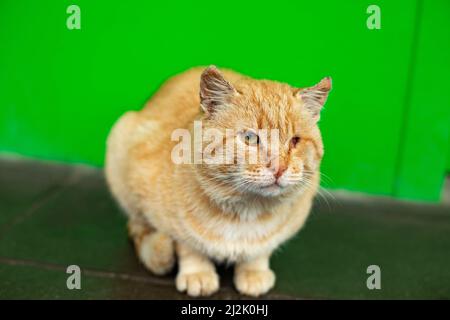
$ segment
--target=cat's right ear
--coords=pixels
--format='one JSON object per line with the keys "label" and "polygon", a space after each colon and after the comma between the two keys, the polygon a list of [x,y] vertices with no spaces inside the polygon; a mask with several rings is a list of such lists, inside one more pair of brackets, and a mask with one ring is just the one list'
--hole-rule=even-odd
{"label": "cat's right ear", "polygon": [[219,108],[228,102],[231,96],[237,92],[232,85],[226,80],[218,69],[214,66],[210,66],[204,70],[201,76],[200,85],[200,98],[201,106],[204,112],[211,115]]}
{"label": "cat's right ear", "polygon": [[314,86],[306,88],[299,89],[295,89],[295,95],[301,98],[303,102],[305,107],[310,111],[315,121],[319,121],[320,117],[320,112],[324,105],[327,99],[332,87],[332,82],[331,77],[327,77],[322,79],[319,83]]}

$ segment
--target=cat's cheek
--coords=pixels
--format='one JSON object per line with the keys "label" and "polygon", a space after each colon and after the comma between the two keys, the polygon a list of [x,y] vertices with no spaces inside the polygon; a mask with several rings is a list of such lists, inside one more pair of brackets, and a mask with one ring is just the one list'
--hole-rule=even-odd
{"label": "cat's cheek", "polygon": [[310,162],[310,167],[312,171],[317,171],[319,168],[320,160],[318,160],[315,158],[313,156]]}
{"label": "cat's cheek", "polygon": [[277,179],[276,178],[276,182],[281,189],[283,189],[287,187],[292,184],[292,170],[293,169],[289,168]]}
{"label": "cat's cheek", "polygon": [[313,149],[307,149],[303,156],[302,167],[303,168],[307,169],[309,171],[315,171],[317,168],[317,161],[315,157],[315,154]]}

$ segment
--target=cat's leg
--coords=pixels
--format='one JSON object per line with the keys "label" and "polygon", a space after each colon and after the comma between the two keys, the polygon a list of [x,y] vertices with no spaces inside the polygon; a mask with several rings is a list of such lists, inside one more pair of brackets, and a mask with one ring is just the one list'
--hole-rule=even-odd
{"label": "cat's leg", "polygon": [[211,295],[219,289],[219,277],[216,272],[214,263],[205,256],[185,245],[177,243],[176,248],[178,259],[179,270],[176,279],[176,288],[181,292],[187,292],[188,295],[194,297]]}
{"label": "cat's leg", "polygon": [[265,255],[254,259],[237,263],[235,267],[234,276],[234,282],[235,286],[240,293],[255,297],[267,293],[275,284],[275,273],[270,269],[269,264],[270,255]]}
{"label": "cat's leg", "polygon": [[171,271],[175,263],[174,243],[170,236],[167,235],[158,231],[148,224],[143,218],[137,217],[129,218],[128,227],[129,234],[135,245],[136,253],[143,264],[153,273],[159,275],[163,275]]}

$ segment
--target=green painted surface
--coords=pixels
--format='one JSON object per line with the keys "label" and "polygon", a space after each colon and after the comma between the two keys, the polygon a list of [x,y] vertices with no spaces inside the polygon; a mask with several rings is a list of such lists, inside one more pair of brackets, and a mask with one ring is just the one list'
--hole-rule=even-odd
{"label": "green painted surface", "polygon": [[[398,163],[408,84],[416,19],[416,1],[377,1],[382,13],[382,30],[367,30],[366,23],[368,2],[363,0],[348,2],[324,1],[319,2],[305,1],[247,2],[231,0],[225,3],[205,1],[190,3],[185,1],[159,2],[144,1],[113,3],[105,0],[77,2],[81,9],[81,30],[67,30],[66,25],[66,9],[73,1],[52,1],[26,2],[3,0],[0,6],[0,89],[0,149],[42,158],[102,165],[107,133],[114,121],[126,110],[139,108],[167,77],[193,66],[212,64],[232,68],[255,77],[264,77],[287,82],[299,86],[311,85],[327,75],[333,76],[334,89],[321,121],[326,148],[326,156],[323,163],[324,186],[392,195],[397,185]],[[434,185],[426,194],[416,188],[396,193],[420,199],[440,192]],[[417,168],[416,175],[427,176],[424,168]]]}
{"label": "green painted surface", "polygon": [[448,25],[450,18],[449,2],[445,0],[437,1],[423,1],[420,20],[414,69],[411,81],[410,96],[405,114],[406,124],[403,131],[404,137],[402,153],[399,164],[399,175],[395,195],[405,198],[417,198],[434,201],[439,200],[440,193],[435,190],[441,190],[447,165],[447,152],[449,143],[450,123],[450,93],[448,89],[448,79],[450,72],[450,29]]}
{"label": "green painted surface", "polygon": [[450,171],[450,135],[448,140],[449,144],[449,147],[447,153],[447,162],[446,169],[448,174]]}
{"label": "green painted surface", "polygon": [[450,172],[450,155],[449,157],[450,153],[450,148],[447,153],[448,154],[447,159],[447,173]]}

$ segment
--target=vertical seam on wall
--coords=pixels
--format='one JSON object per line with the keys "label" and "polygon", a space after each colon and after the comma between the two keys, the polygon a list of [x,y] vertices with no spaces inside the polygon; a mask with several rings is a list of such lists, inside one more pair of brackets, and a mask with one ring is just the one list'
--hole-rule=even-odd
{"label": "vertical seam on wall", "polygon": [[414,19],[414,26],[411,50],[410,62],[408,68],[403,110],[403,121],[401,122],[399,135],[400,135],[396,164],[395,163],[394,183],[392,187],[392,193],[395,197],[398,195],[402,165],[404,161],[404,155],[406,147],[407,131],[410,116],[411,106],[412,92],[414,84],[415,74],[415,69],[417,61],[417,56],[422,16],[423,0],[417,0],[416,5],[416,11]]}

